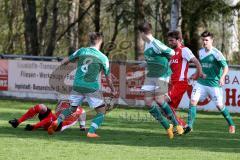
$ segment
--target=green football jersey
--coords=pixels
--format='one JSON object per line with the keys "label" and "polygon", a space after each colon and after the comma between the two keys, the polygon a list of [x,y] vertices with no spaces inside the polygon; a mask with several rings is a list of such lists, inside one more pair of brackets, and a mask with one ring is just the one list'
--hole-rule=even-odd
{"label": "green football jersey", "polygon": [[158,40],[157,39],[153,39],[150,43],[146,43],[145,45],[144,54],[145,59],[147,63],[147,77],[169,77],[172,72],[171,71],[169,64],[169,60],[171,56],[175,54],[174,50],[173,50],[162,43]]}
{"label": "green football jersey", "polygon": [[109,61],[107,57],[101,52],[95,48],[93,47],[90,47],[86,48],[82,48],[78,50],[71,55],[69,56],[69,60],[73,62],[77,59],[78,61],[77,68],[73,84],[73,90],[74,90],[80,93],[90,93],[95,91],[99,89],[100,87],[99,76],[102,70],[103,70],[105,75],[108,76],[110,72],[109,65]]}
{"label": "green football jersey", "polygon": [[207,51],[203,48],[199,50],[199,58],[202,68],[204,74],[206,74],[206,79],[199,78],[197,82],[203,85],[215,87],[219,87],[219,81],[222,75],[223,69],[224,67],[228,66],[225,58],[220,51],[215,48],[212,48],[210,51],[206,52]]}

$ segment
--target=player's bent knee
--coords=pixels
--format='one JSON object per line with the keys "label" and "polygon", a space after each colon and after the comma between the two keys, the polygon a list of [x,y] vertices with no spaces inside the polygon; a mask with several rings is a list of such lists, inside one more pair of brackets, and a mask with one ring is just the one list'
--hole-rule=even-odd
{"label": "player's bent knee", "polygon": [[199,101],[193,100],[191,100],[190,103],[190,105],[196,106],[198,102]]}
{"label": "player's bent knee", "polygon": [[153,102],[154,101],[145,101],[145,105],[148,107],[151,107]]}
{"label": "player's bent knee", "polygon": [[157,96],[156,98],[156,102],[161,105],[163,104],[165,100],[164,96]]}
{"label": "player's bent knee", "polygon": [[97,113],[101,113],[105,114],[106,110],[105,104],[103,104],[99,106],[95,108],[95,109]]}
{"label": "player's bent knee", "polygon": [[71,113],[73,113],[77,110],[78,106],[72,106],[68,109],[70,109]]}
{"label": "player's bent knee", "polygon": [[219,111],[221,111],[225,108],[224,107],[222,104],[219,104],[217,105],[216,106]]}

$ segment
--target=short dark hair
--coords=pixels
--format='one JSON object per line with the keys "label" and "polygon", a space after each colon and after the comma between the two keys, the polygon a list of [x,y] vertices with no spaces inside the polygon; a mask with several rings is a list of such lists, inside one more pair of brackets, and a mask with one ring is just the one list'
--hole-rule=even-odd
{"label": "short dark hair", "polygon": [[103,39],[104,36],[103,36],[102,32],[91,32],[87,35],[89,36],[89,41],[90,45],[95,45],[97,40]]}
{"label": "short dark hair", "polygon": [[144,22],[138,26],[138,30],[141,32],[146,33],[144,34],[148,34],[152,32],[152,25],[148,22]]}
{"label": "short dark hair", "polygon": [[180,31],[174,30],[173,31],[169,31],[167,35],[169,37],[174,38],[178,40],[181,40],[182,39],[182,35]]}
{"label": "short dark hair", "polygon": [[204,31],[201,35],[201,37],[209,37],[213,38],[214,37],[213,33],[210,32],[206,30],[207,31]]}

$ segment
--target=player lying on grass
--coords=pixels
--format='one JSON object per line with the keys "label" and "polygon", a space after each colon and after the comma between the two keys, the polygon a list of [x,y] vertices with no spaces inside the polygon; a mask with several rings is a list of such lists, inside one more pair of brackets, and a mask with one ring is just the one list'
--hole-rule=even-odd
{"label": "player lying on grass", "polygon": [[[17,128],[21,123],[38,115],[39,120],[41,120],[38,123],[34,124],[27,124],[25,128],[25,130],[31,131],[35,130],[39,128],[44,128],[46,131],[50,125],[51,125],[52,121],[56,120],[58,115],[60,114],[60,111],[64,109],[69,107],[69,103],[66,101],[62,101],[58,104],[56,114],[52,113],[51,109],[46,106],[47,105],[42,104],[38,104],[28,109],[29,110],[18,119],[14,118],[16,119],[9,120],[9,122],[12,126],[13,128]],[[58,127],[57,131],[62,131],[71,126],[72,126],[78,122],[79,122],[80,129],[81,131],[85,131],[86,130],[85,126],[86,116],[84,109],[79,106],[77,110],[65,119],[62,124]]]}

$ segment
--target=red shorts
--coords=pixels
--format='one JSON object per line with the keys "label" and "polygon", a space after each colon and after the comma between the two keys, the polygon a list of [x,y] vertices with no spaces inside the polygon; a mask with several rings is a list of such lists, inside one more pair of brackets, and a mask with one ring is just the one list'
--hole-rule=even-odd
{"label": "red shorts", "polygon": [[[78,122],[78,120],[83,111],[83,109],[79,107],[76,111],[76,112],[73,113],[65,119],[64,120],[60,129],[60,130],[64,130],[64,129],[68,128],[73,125],[77,122]],[[46,130],[48,129],[48,128],[51,124],[51,123],[57,119],[57,116],[51,112],[50,112],[47,117],[46,117],[39,122],[38,125],[42,127]]]}
{"label": "red shorts", "polygon": [[47,116],[40,120],[40,122],[39,122],[34,126],[38,128],[41,127],[43,127],[46,131],[48,128],[51,124],[51,123],[57,119],[56,115],[54,114],[50,111]]}
{"label": "red shorts", "polygon": [[172,108],[176,109],[181,101],[182,98],[185,92],[187,91],[188,87],[188,83],[184,81],[180,81],[176,82],[173,83],[169,86],[168,95],[170,99],[170,103],[169,104],[171,107]]}

